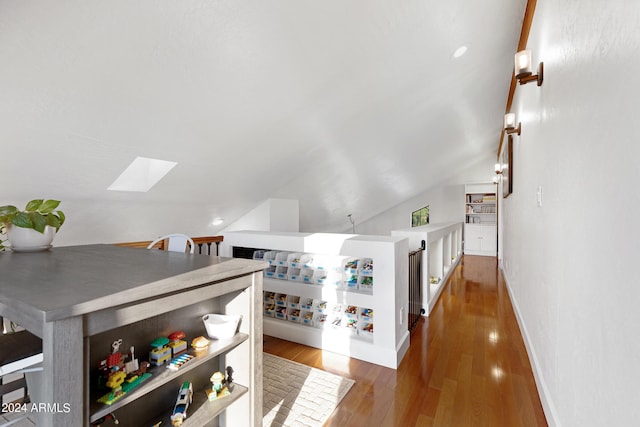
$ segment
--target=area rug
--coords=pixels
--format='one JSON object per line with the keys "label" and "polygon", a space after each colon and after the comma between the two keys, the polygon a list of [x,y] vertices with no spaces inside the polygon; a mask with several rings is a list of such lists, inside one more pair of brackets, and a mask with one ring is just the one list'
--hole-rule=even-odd
{"label": "area rug", "polygon": [[269,354],[263,353],[263,359],[264,372],[263,379],[264,396],[263,421],[263,427],[321,427],[356,381]]}

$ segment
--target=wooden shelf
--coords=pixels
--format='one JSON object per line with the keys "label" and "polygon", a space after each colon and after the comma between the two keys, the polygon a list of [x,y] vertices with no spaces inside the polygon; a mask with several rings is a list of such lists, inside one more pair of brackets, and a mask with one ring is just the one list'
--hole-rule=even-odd
{"label": "wooden shelf", "polygon": [[[232,383],[230,389],[230,395],[209,402],[204,389],[195,390],[193,396],[193,400],[188,409],[186,419],[181,426],[186,427],[199,427],[205,425],[219,415],[229,406],[243,395],[248,392],[248,388],[238,384]],[[171,426],[170,413],[162,418],[162,426]]]}
{"label": "wooden shelf", "polygon": [[107,392],[92,392],[90,422],[94,422],[99,419],[132,402],[187,372],[232,349],[248,339],[250,335],[238,333],[231,338],[222,340],[211,340],[207,349],[197,352],[191,349],[186,353],[197,357],[190,361],[181,368],[176,371],[166,368],[166,365],[150,367],[147,372],[153,375],[137,387],[110,405],[103,404],[95,401]]}

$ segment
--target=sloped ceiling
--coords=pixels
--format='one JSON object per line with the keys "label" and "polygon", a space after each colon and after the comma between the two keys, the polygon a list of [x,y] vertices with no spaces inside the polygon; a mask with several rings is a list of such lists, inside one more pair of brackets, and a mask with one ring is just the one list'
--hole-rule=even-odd
{"label": "sloped ceiling", "polygon": [[[210,220],[219,215],[228,224],[269,197],[300,199],[301,230],[331,231],[344,229],[347,212],[363,221],[442,181],[454,171],[495,155],[526,0],[449,1],[365,0],[282,1],[202,0],[22,1],[0,0],[0,139],[2,146],[0,204],[23,202],[34,197],[61,198],[73,211],[66,215],[81,222],[102,214],[118,236],[118,225],[137,217],[141,223],[154,215],[170,227],[167,232],[179,231],[173,222],[182,221],[190,232],[206,235],[226,226],[211,227]],[[105,190],[136,156],[175,161],[179,164],[149,193],[120,193]],[[465,55],[455,60],[453,52],[463,44],[469,48]],[[143,238],[129,228],[130,239]]]}

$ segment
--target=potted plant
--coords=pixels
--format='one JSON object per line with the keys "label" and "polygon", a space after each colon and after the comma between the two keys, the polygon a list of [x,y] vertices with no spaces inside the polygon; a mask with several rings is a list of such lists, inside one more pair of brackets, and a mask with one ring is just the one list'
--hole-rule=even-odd
{"label": "potted plant", "polygon": [[[28,202],[24,210],[19,210],[13,205],[0,206],[0,234],[6,234],[13,251],[20,251],[44,250],[49,248],[55,235],[65,221],[65,216],[63,212],[57,209],[61,201],[55,200],[34,199]],[[5,250],[4,241],[0,243],[0,250]]]}

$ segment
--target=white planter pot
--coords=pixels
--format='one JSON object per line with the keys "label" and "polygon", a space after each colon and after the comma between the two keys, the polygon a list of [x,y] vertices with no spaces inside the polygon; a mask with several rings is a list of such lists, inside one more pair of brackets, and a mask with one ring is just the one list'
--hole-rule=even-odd
{"label": "white planter pot", "polygon": [[18,227],[10,224],[7,228],[7,237],[11,245],[11,249],[16,252],[24,252],[39,251],[49,249],[56,233],[56,229],[54,227],[46,226],[43,234],[33,229]]}

